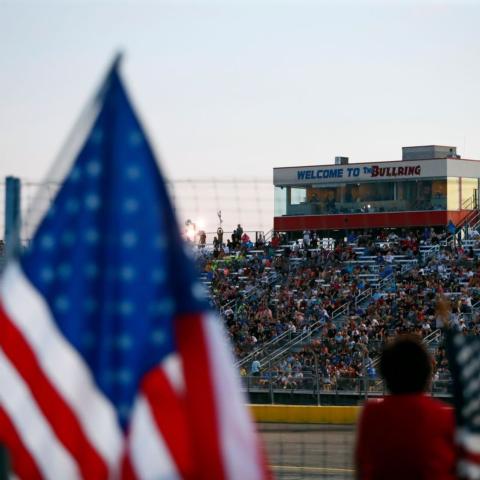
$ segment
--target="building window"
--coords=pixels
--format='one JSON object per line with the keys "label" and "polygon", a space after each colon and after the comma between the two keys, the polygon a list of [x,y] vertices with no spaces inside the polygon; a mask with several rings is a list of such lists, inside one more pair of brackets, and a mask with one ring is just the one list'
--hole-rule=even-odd
{"label": "building window", "polygon": [[[390,212],[443,210],[458,210],[460,206],[460,179],[451,177],[439,179],[384,181],[356,183],[330,184],[317,184],[305,186],[275,186],[275,215],[315,215]],[[462,179],[462,202],[472,198],[476,193],[478,185],[478,179]]]}
{"label": "building window", "polygon": [[281,186],[276,186],[274,190],[274,216],[281,216],[286,215],[287,209],[287,187]]}

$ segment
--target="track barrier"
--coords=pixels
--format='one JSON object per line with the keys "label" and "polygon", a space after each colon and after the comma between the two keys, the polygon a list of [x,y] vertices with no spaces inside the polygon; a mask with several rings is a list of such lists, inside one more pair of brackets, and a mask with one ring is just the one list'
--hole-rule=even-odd
{"label": "track barrier", "polygon": [[285,405],[259,405],[255,404],[249,406],[254,418],[256,422],[263,423],[290,423],[313,424],[323,424],[352,425],[356,424],[361,407],[355,406],[307,406]]}

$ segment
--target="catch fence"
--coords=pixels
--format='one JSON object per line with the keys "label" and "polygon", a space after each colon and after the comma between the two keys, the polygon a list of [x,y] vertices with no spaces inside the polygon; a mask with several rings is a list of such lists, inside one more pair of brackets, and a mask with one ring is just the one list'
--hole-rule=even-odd
{"label": "catch fence", "polygon": [[[273,182],[269,179],[248,177],[236,178],[215,178],[188,178],[169,180],[167,184],[180,228],[186,230],[193,225],[196,235],[201,229],[207,233],[207,243],[212,243],[219,226],[225,231],[225,239],[240,223],[245,231],[250,231],[250,235],[255,241],[255,232],[267,232],[272,229],[274,205],[273,192]],[[48,208],[62,183],[55,181],[32,181],[21,177],[21,192],[20,203],[22,218],[21,238],[25,243],[30,240],[36,225],[36,219]],[[6,181],[0,183],[0,227],[3,238],[5,214]]]}

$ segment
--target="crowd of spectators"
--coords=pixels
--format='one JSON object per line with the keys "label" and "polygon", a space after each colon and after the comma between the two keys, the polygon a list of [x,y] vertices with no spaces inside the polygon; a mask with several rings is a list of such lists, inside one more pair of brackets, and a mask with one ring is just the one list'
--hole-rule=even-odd
{"label": "crowd of spectators", "polygon": [[354,252],[340,243],[334,249],[324,248],[304,248],[298,241],[286,247],[275,248],[270,244],[258,250],[258,245],[253,249],[242,248],[228,254],[218,255],[204,253],[200,258],[203,277],[212,292],[212,300],[217,308],[223,312],[229,334],[233,341],[237,358],[241,358],[250,352],[257,346],[287,331],[294,333],[305,331],[314,323],[328,321],[336,309],[369,287],[369,282],[360,276],[366,270],[360,266],[351,269],[345,265],[345,261],[354,257]]}
{"label": "crowd of spectators", "polygon": [[[242,366],[241,375],[257,375],[259,383],[271,383],[284,388],[301,388],[307,376],[318,374],[326,388],[344,378],[376,377],[375,359],[384,342],[401,333],[413,333],[425,338],[440,327],[435,317],[435,301],[440,293],[451,299],[453,322],[466,333],[480,334],[480,319],[473,305],[480,301],[480,241],[477,234],[458,242],[445,242],[449,231],[417,230],[364,232],[360,235],[351,231],[345,239],[327,242],[312,232],[304,232],[303,237],[294,241],[275,235],[267,243],[262,237],[255,243],[242,242],[236,232],[229,244],[217,245],[213,251],[204,250],[198,257],[205,283],[209,285],[213,304],[221,311],[234,347],[236,358],[240,360],[256,350],[261,351],[262,344],[286,332],[293,336],[310,331],[312,325],[318,326],[308,342],[295,351],[288,352],[273,365],[260,365],[261,354],[254,360],[256,372],[252,372],[252,363]],[[436,344],[436,378],[445,379],[448,371],[444,349]],[[391,278],[390,282],[372,284],[366,273],[377,272],[379,278]],[[346,316],[332,321],[333,312],[340,307],[349,304]],[[351,301],[370,288],[372,294],[359,303]],[[400,268],[395,261],[397,257],[410,261],[405,268]],[[431,255],[421,254],[424,246],[436,248]],[[369,257],[370,261],[363,263],[357,259]]]}

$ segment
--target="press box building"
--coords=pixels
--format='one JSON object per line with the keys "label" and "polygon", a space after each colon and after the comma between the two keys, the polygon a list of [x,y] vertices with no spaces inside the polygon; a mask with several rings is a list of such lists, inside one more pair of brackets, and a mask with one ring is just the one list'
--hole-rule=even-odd
{"label": "press box building", "polygon": [[460,225],[470,212],[478,207],[478,187],[480,175],[480,161],[460,158],[456,151],[456,147],[432,145],[428,146],[402,147],[402,161],[350,164],[347,157],[336,157],[335,164],[297,167],[274,168],[273,175],[275,194],[274,231],[359,229],[388,227],[393,228],[431,226],[446,226],[450,220],[456,225]]}

